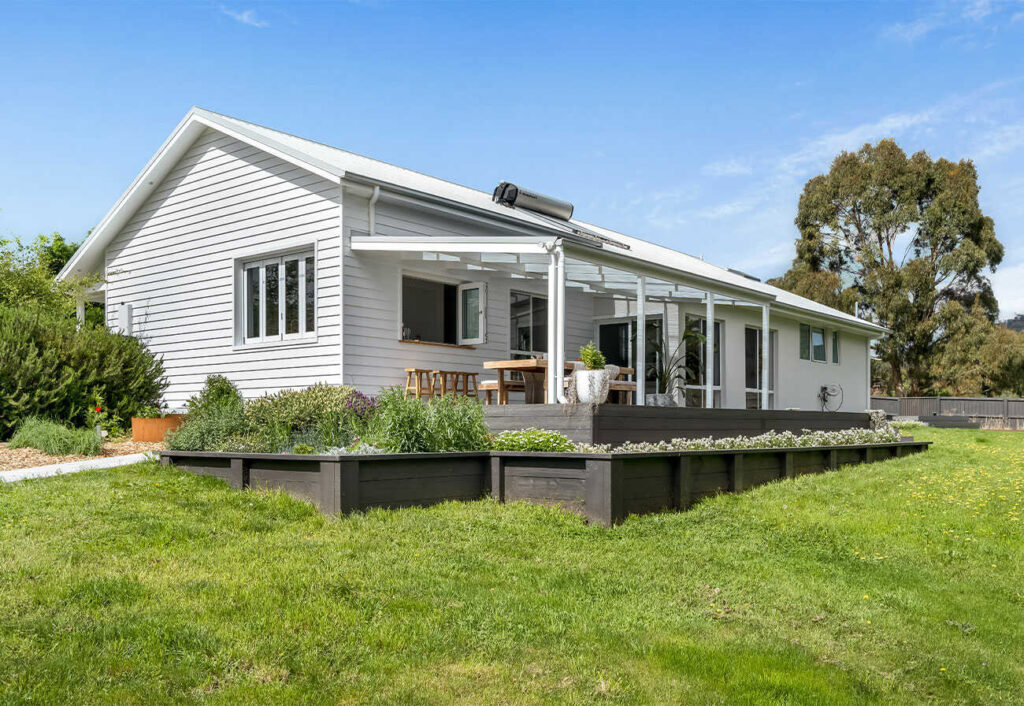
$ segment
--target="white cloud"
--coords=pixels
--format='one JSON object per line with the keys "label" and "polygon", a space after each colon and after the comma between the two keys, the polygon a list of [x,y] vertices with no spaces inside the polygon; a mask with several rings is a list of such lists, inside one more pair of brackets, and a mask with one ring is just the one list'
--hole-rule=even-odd
{"label": "white cloud", "polygon": [[994,291],[1000,306],[1000,318],[1009,318],[1019,313],[1024,313],[1024,261],[1013,265],[999,267],[991,278]]}
{"label": "white cloud", "polygon": [[1000,126],[980,136],[974,149],[973,156],[979,159],[998,157],[1024,148],[1024,122]]}
{"label": "white cloud", "polygon": [[883,28],[882,35],[886,38],[908,43],[912,43],[924,37],[944,24],[943,18],[939,16],[931,16],[904,23],[894,23]]}
{"label": "white cloud", "polygon": [[979,22],[994,12],[991,0],[970,0],[964,8],[962,13],[963,17],[975,22]]}
{"label": "white cloud", "polygon": [[1024,11],[1013,14],[1010,21],[1012,25],[1019,22],[1024,22]]}
{"label": "white cloud", "polygon": [[258,28],[265,28],[270,26],[269,22],[259,19],[256,15],[255,10],[249,9],[241,11],[234,11],[221,5],[220,9],[222,13],[243,24]]}
{"label": "white cloud", "polygon": [[728,159],[730,160],[718,161],[707,164],[702,167],[702,172],[710,176],[720,177],[725,176],[735,176],[752,174],[753,169],[749,163],[735,159]]}

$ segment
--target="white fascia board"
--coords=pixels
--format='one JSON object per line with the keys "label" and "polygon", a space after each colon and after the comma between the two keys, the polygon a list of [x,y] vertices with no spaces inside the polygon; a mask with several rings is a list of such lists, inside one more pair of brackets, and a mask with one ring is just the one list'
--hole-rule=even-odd
{"label": "white fascia board", "polygon": [[566,243],[566,255],[595,264],[606,264],[616,268],[670,282],[730,296],[737,296],[750,301],[761,303],[775,301],[774,295],[764,293],[756,289],[749,289],[721,282],[716,280],[624,253],[614,253],[608,250],[593,248],[579,248]]}
{"label": "white fascia board", "polygon": [[280,143],[270,141],[241,126],[232,126],[201,109],[198,109],[193,119],[197,122],[240,141],[250,144],[282,160],[296,165],[329,181],[340,185],[346,172]]}
{"label": "white fascia board", "polygon": [[270,144],[266,141],[207,117],[207,112],[194,107],[176,127],[123,194],[94,229],[57,276],[58,281],[74,274],[84,274],[86,270],[96,270],[96,258],[163,180],[166,175],[187,151],[204,129],[209,128],[230,136],[307,170],[334,183],[340,184],[344,174],[333,170],[329,171],[283,146]]}
{"label": "white fascia board", "polygon": [[837,316],[833,317],[826,314],[786,304],[778,303],[772,305],[771,310],[772,315],[776,314],[801,323],[817,324],[829,328],[850,331],[870,337],[883,335],[889,332],[888,328],[860,319],[856,319]]}
{"label": "white fascia board", "polygon": [[352,236],[350,246],[355,251],[404,252],[487,253],[546,253],[548,248],[555,242],[551,239],[534,239],[526,237],[508,237],[464,238],[452,240],[446,240],[434,237],[399,238],[362,236]]}

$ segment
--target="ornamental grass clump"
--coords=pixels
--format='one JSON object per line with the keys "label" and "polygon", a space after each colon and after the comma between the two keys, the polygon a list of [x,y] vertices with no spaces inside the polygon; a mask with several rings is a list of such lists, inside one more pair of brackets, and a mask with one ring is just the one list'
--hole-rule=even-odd
{"label": "ornamental grass clump", "polygon": [[191,451],[208,451],[221,450],[228,438],[245,433],[244,405],[241,395],[236,386],[223,376],[211,375],[207,379],[202,391],[188,401],[188,415],[181,427],[166,436],[169,449]]}
{"label": "ornamental grass clump", "polygon": [[97,456],[102,450],[102,437],[93,429],[75,429],[50,421],[37,418],[30,418],[22,422],[11,439],[8,448],[33,448],[55,456]]}

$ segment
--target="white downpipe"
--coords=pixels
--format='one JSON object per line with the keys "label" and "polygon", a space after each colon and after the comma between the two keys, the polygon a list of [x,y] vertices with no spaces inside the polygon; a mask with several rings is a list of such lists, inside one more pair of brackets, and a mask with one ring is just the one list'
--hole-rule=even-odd
{"label": "white downpipe", "polygon": [[380,186],[374,186],[372,194],[370,197],[368,205],[368,230],[371,237],[376,235],[376,230],[375,207],[380,195]]}
{"label": "white downpipe", "polygon": [[548,270],[548,296],[547,319],[548,365],[546,372],[546,394],[545,401],[549,404],[554,404],[558,402],[555,385],[557,381],[555,367],[554,342],[557,337],[555,333],[557,329],[557,255],[554,246],[548,248],[549,257]]}
{"label": "white downpipe", "polygon": [[705,333],[706,337],[705,348],[705,408],[714,408],[714,402],[714,324],[715,309],[714,294],[709,291],[706,297],[706,322]]}
{"label": "white downpipe", "polygon": [[770,309],[768,304],[762,304],[762,359],[761,382],[761,407],[764,411],[769,409],[770,399],[769,389],[770,369],[772,362],[770,358]]}
{"label": "white downpipe", "polygon": [[565,256],[560,240],[556,248],[557,258],[557,306],[556,329],[557,340],[555,350],[557,354],[555,388],[557,401],[565,405],[568,401],[564,393],[565,353],[565,285],[566,281],[565,268]]}
{"label": "white downpipe", "polygon": [[637,278],[637,304],[636,327],[637,332],[636,355],[634,362],[636,389],[636,395],[635,404],[642,407],[645,403],[646,389],[645,363],[646,359],[646,277],[642,275]]}

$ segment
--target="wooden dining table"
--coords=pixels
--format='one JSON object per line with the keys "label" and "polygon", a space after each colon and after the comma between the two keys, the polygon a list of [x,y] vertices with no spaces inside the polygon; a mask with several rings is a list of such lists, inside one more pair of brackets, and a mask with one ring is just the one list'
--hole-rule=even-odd
{"label": "wooden dining table", "polygon": [[[549,359],[526,358],[522,359],[487,361],[483,363],[484,370],[496,370],[498,377],[498,404],[507,403],[508,384],[512,381],[506,380],[506,372],[518,372],[523,376],[525,397],[525,403],[530,404],[541,404],[545,402],[546,396],[546,375]],[[619,375],[631,375],[635,372],[633,368],[622,367]],[[565,371],[571,373],[574,369],[573,362],[565,361]]]}

